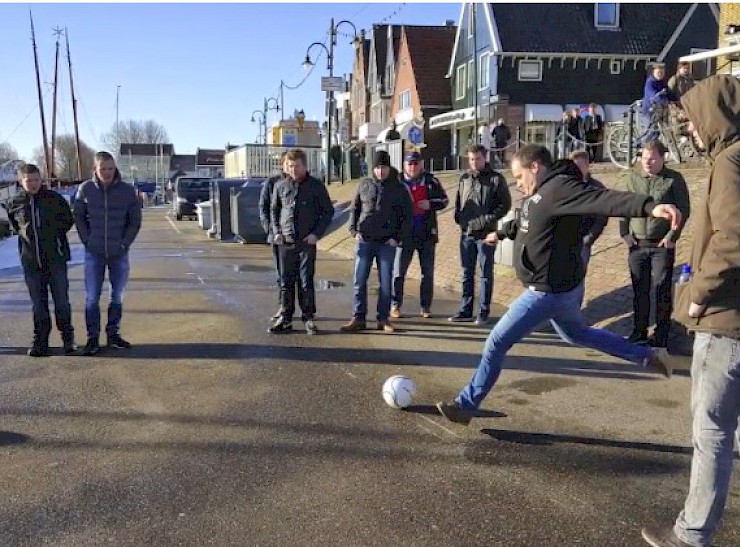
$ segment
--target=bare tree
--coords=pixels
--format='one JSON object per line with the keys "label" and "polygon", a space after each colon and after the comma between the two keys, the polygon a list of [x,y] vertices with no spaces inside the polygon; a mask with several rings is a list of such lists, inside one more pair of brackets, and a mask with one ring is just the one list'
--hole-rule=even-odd
{"label": "bare tree", "polygon": [[13,160],[19,159],[17,151],[7,142],[0,142],[0,165],[8,161]]}
{"label": "bare tree", "polygon": [[164,126],[153,120],[134,120],[131,119],[119,122],[117,130],[115,123],[107,134],[103,135],[101,140],[106,148],[111,152],[115,154],[119,153],[121,144],[157,144],[168,143],[169,137]]}
{"label": "bare tree", "polygon": [[[55,149],[55,175],[60,179],[72,181],[77,179],[77,157],[76,153],[75,140],[73,135],[70,134],[66,135],[61,135],[56,138]],[[80,141],[80,151],[82,172],[81,177],[83,180],[89,178],[92,173],[95,151],[88,146],[84,141]],[[44,171],[44,154],[42,146],[34,149],[33,158],[37,165]]]}

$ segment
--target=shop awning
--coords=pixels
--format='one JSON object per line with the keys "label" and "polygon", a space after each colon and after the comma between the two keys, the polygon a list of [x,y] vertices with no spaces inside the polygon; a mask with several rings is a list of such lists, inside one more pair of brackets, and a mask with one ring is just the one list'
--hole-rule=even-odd
{"label": "shop awning", "polygon": [[562,105],[549,104],[527,104],[525,107],[525,122],[560,122],[564,113]]}

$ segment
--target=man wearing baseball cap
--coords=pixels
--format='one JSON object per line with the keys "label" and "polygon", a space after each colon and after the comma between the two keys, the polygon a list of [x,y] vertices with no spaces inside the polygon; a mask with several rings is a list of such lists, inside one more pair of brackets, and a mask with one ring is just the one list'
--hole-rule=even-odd
{"label": "man wearing baseball cap", "polygon": [[405,278],[415,251],[417,253],[421,272],[420,297],[421,317],[430,318],[434,281],[435,249],[438,241],[438,228],[436,212],[445,208],[449,201],[444,189],[437,178],[431,173],[423,169],[423,162],[421,154],[415,150],[405,156],[404,169],[400,179],[411,195],[413,212],[411,238],[408,244],[396,249],[393,280],[393,289],[391,317],[400,318],[403,301]]}

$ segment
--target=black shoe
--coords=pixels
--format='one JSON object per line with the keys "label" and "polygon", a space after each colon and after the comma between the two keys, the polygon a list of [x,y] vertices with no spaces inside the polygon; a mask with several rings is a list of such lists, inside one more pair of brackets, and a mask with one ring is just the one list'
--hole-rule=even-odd
{"label": "black shoe", "polygon": [[65,355],[69,355],[75,353],[73,352],[77,351],[78,347],[74,342],[73,340],[68,340],[63,342],[63,350]]}
{"label": "black shoe", "polygon": [[92,356],[98,354],[101,350],[98,337],[89,338],[83,351],[83,356]]}
{"label": "black shoe", "polygon": [[663,337],[651,336],[647,342],[648,345],[655,348],[667,348],[668,344],[667,342],[667,338]]}
{"label": "black shoe", "polygon": [[454,315],[448,318],[448,321],[453,322],[471,322],[474,320],[473,319],[472,315],[465,315],[459,312]]}
{"label": "black shoe", "polygon": [[281,318],[274,324],[268,329],[268,333],[274,334],[278,334],[292,331],[292,322]]}
{"label": "black shoe", "polygon": [[684,542],[677,537],[671,527],[663,527],[663,528],[652,526],[650,527],[646,527],[641,530],[642,537],[647,543],[653,547],[691,547],[689,544]]}
{"label": "black shoe", "polygon": [[465,409],[461,408],[457,402],[448,403],[440,402],[436,406],[441,415],[450,421],[464,425],[468,425],[473,417],[473,413]]}
{"label": "black shoe", "polygon": [[639,331],[634,331],[625,339],[630,343],[638,345],[647,345],[648,341],[647,333],[637,332]]}
{"label": "black shoe", "polygon": [[127,341],[122,338],[118,335],[112,335],[107,337],[107,347],[117,349],[126,349],[131,348],[131,344]]}
{"label": "black shoe", "polygon": [[46,357],[50,355],[50,350],[48,345],[34,343],[31,348],[27,351],[27,355],[33,357]]}
{"label": "black shoe", "polygon": [[306,333],[309,335],[314,335],[318,334],[318,330],[313,319],[309,319],[304,322]]}
{"label": "black shoe", "polygon": [[488,325],[489,319],[488,315],[486,314],[479,314],[475,321],[475,325],[478,326],[484,326]]}

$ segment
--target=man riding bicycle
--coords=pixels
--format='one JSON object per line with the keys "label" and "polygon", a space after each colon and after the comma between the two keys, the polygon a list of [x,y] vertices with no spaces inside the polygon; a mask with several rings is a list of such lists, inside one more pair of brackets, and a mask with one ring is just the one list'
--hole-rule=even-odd
{"label": "man riding bicycle", "polygon": [[652,66],[652,74],[646,79],[643,97],[640,108],[641,124],[645,130],[645,133],[641,139],[642,143],[650,142],[659,138],[658,123],[668,121],[668,108],[671,102],[676,102],[678,99],[668,87],[665,77],[665,65],[662,63],[654,63]]}

